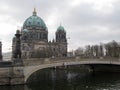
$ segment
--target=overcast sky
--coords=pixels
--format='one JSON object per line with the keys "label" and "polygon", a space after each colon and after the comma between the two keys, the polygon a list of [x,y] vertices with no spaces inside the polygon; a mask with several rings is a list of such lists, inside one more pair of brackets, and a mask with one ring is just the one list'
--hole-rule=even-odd
{"label": "overcast sky", "polygon": [[112,40],[116,40],[116,41],[120,42],[120,0],[0,0],[0,40],[2,41],[3,47],[3,52],[7,52],[11,50],[12,43],[12,39],[16,31],[16,30],[21,28],[25,20],[30,16],[31,16],[34,8],[35,6],[37,13],[37,15],[41,17],[47,25],[49,33],[49,40],[52,40],[55,36],[55,32],[60,24],[60,22],[65,29],[67,33],[67,38],[71,38],[69,39],[68,40],[68,44],[69,50],[73,50],[80,46],[84,46],[90,44],[98,44],[101,42],[108,42]]}

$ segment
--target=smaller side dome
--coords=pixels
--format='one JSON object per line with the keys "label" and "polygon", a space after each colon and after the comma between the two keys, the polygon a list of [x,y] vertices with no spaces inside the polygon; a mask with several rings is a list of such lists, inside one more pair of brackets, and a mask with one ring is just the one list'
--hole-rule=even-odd
{"label": "smaller side dome", "polygon": [[57,31],[64,31],[65,33],[65,31],[64,27],[60,25],[57,29]]}

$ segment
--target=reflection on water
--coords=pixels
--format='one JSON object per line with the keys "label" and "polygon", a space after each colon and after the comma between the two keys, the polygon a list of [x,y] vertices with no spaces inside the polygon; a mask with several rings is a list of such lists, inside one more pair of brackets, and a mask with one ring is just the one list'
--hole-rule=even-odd
{"label": "reflection on water", "polygon": [[0,90],[120,90],[120,73],[95,73],[94,75],[92,74],[80,73],[78,70],[78,72],[71,70],[67,71],[69,70],[59,70],[48,69],[44,70],[37,72],[33,75],[31,77],[29,80],[29,81],[33,81],[35,82],[27,85],[8,86],[2,86],[1,85]]}

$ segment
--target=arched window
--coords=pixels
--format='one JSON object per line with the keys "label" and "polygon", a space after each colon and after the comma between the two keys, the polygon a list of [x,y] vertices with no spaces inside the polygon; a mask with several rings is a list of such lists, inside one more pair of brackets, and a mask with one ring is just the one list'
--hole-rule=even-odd
{"label": "arched window", "polygon": [[41,33],[39,33],[39,39],[41,39]]}
{"label": "arched window", "polygon": [[31,24],[31,22],[28,23]]}
{"label": "arched window", "polygon": [[47,35],[45,34],[43,34],[43,39],[47,39]]}

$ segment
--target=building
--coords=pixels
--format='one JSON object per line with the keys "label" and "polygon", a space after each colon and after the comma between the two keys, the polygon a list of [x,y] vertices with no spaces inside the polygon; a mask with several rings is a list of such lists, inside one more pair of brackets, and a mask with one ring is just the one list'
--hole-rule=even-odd
{"label": "building", "polygon": [[[51,40],[53,41],[48,41],[48,29],[45,23],[37,14],[36,10],[34,8],[33,15],[26,19],[21,30],[21,32],[17,31],[17,33],[16,33],[14,38],[13,39],[13,46],[12,44],[13,48],[12,47],[13,51],[13,57],[15,58],[19,56],[15,56],[18,55],[18,51],[20,53],[19,57],[25,58],[38,58],[55,57],[63,57],[67,56],[67,45],[66,32],[63,26],[60,25],[57,29],[56,33],[55,34],[55,39]],[[19,40],[19,37],[16,36],[20,36],[20,42],[16,41]],[[19,45],[21,48],[21,53],[19,50]],[[19,35],[16,34],[20,33],[19,34]]]}

